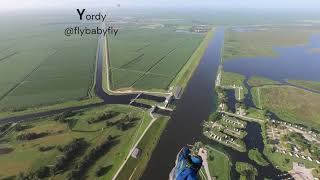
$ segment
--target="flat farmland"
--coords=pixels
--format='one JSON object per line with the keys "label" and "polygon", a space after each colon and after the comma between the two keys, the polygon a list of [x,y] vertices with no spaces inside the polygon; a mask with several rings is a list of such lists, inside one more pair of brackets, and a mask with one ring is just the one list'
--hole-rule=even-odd
{"label": "flat farmland", "polygon": [[203,34],[184,33],[177,33],[174,29],[170,28],[144,29],[146,28],[123,28],[118,36],[108,38],[109,59],[112,89],[130,88],[137,89],[168,89],[169,85],[189,59],[202,41],[204,36]]}
{"label": "flat farmland", "polygon": [[[23,31],[18,31],[19,26],[11,32],[5,30],[1,30],[0,41],[0,110],[16,109],[57,103],[72,100],[77,100],[88,96],[94,79],[95,59],[97,43],[97,38],[93,36],[87,37],[65,37],[63,33],[63,29],[65,25],[57,24],[59,25],[41,23],[37,21],[37,23],[28,22],[33,24]],[[7,21],[7,26],[12,26]]]}

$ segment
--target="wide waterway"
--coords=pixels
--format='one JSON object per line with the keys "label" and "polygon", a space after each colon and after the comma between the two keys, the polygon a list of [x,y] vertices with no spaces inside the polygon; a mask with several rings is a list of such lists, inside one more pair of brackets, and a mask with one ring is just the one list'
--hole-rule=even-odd
{"label": "wide waterway", "polygon": [[176,108],[171,117],[171,119],[161,137],[159,142],[152,155],[142,179],[149,180],[163,180],[168,179],[171,170],[174,166],[175,159],[177,154],[182,147],[188,144],[192,144],[199,139],[202,133],[202,127],[203,121],[207,119],[211,112],[215,111],[216,105],[216,95],[214,91],[214,83],[220,61],[220,55],[224,40],[224,29],[218,29],[208,46],[198,66],[190,80],[181,98],[178,102]]}

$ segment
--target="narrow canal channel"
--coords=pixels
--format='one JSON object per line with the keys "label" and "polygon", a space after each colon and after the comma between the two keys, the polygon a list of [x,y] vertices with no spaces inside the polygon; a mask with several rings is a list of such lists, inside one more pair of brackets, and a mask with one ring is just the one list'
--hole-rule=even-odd
{"label": "narrow canal channel", "polygon": [[200,139],[202,132],[202,127],[203,121],[207,119],[210,113],[216,109],[215,102],[217,97],[214,91],[214,83],[221,57],[220,55],[224,40],[224,29],[218,29],[215,34],[204,54],[199,65],[195,71],[186,88],[181,98],[177,104],[176,109],[173,113],[169,122],[164,132],[161,137],[159,142],[152,155],[147,168],[142,178],[146,180],[163,180],[168,179],[170,171],[174,166],[175,159],[177,154],[182,147],[188,144],[191,144]]}

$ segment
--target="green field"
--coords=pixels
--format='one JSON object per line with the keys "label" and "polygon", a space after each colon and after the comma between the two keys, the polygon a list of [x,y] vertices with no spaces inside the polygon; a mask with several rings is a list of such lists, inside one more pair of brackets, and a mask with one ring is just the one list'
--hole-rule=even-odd
{"label": "green field", "polygon": [[208,146],[208,164],[211,176],[214,177],[219,180],[227,180],[231,179],[230,174],[232,164],[230,160],[227,155],[215,149]]}
{"label": "green field", "polygon": [[307,44],[311,34],[319,32],[318,30],[310,28],[304,27],[294,27],[296,28],[281,27],[273,26],[275,27],[270,27],[265,30],[253,31],[246,31],[242,32],[230,30],[226,31],[225,39],[225,43],[223,55],[223,58],[226,59],[242,57],[270,56],[275,56],[277,55],[275,51],[273,51],[273,47],[290,46],[303,44]]}
{"label": "green field", "polygon": [[313,81],[297,80],[288,80],[289,83],[295,85],[303,87],[309,89],[313,90],[320,91],[320,82]]}
{"label": "green field", "polygon": [[[22,129],[17,129],[17,125],[8,129],[8,133],[0,138],[2,143],[0,146],[1,151],[0,158],[0,178],[15,176],[20,172],[28,173],[37,171],[42,167],[54,167],[63,153],[58,149],[68,144],[75,138],[83,138],[87,144],[85,148],[77,150],[78,154],[68,162],[73,162],[54,175],[54,179],[65,179],[70,173],[72,169],[76,169],[76,164],[79,164],[93,149],[98,147],[102,143],[106,141],[107,137],[112,136],[113,142],[108,149],[101,152],[83,172],[83,176],[92,179],[98,178],[96,174],[97,170],[103,168],[108,170],[98,177],[102,179],[110,179],[124,160],[133,144],[134,144],[147,126],[151,119],[148,114],[140,109],[128,106],[118,105],[109,105],[75,112],[71,112],[63,116],[55,116],[42,119],[31,122],[25,122],[21,124]],[[32,133],[46,133],[44,137],[28,140],[18,140],[19,135],[29,134]],[[97,119],[103,114],[108,112],[117,112],[118,114],[108,119],[103,119],[100,121],[88,124],[88,120]],[[5,147],[13,150],[4,154],[3,150]],[[122,124],[120,122],[126,123],[125,129],[120,129]],[[45,147],[49,149],[41,152],[40,147]],[[130,121],[125,120],[128,115]],[[109,126],[106,122],[113,122]]]}
{"label": "green field", "polygon": [[158,28],[154,29],[137,27],[133,28],[128,27],[121,30],[121,35],[115,38],[110,36],[108,40],[109,54],[109,60],[111,76],[112,89],[130,88],[137,89],[167,89],[175,77],[187,62],[199,45],[204,36],[203,34],[181,33],[175,32],[175,29],[169,28]]}
{"label": "green field", "polygon": [[[17,31],[25,27],[23,22],[20,27],[9,22],[7,22],[2,26],[17,27],[12,29],[11,34],[5,30],[0,31],[0,109],[14,109],[27,107],[44,105],[80,99],[91,96],[90,92],[93,82],[97,41],[96,36],[76,37],[65,37],[62,30],[64,26],[57,24],[51,24],[47,21],[34,20],[28,24],[24,31]],[[19,21],[14,23],[19,25]]]}
{"label": "green field", "polygon": [[320,95],[290,86],[273,86],[265,86],[261,88],[256,87],[252,90],[254,101],[257,106],[267,110],[270,110],[278,115],[282,119],[294,123],[298,123],[302,124],[319,129],[320,125],[319,121],[320,115],[318,112],[320,111]]}

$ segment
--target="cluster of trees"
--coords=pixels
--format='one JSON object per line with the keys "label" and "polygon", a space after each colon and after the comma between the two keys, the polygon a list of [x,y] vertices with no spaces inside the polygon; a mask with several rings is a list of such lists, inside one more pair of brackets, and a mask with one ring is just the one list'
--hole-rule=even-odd
{"label": "cluster of trees", "polygon": [[16,131],[22,131],[26,129],[32,128],[34,126],[30,125],[26,125],[16,124],[14,128],[15,128]]}
{"label": "cluster of trees", "polygon": [[294,145],[286,143],[287,148],[293,148],[295,145],[301,148],[303,151],[310,148],[311,145],[309,143],[304,137],[302,134],[294,132],[292,132],[286,135],[282,135],[281,137],[281,141],[283,142],[287,142],[288,141],[293,143]]}
{"label": "cluster of trees", "polygon": [[68,176],[69,179],[76,180],[81,179],[81,177],[86,171],[90,166],[90,165],[94,164],[94,162],[102,156],[113,146],[115,141],[114,140],[115,138],[109,135],[106,141],[102,143],[94,148],[78,162],[77,163],[75,166],[75,167]]}
{"label": "cluster of trees", "polygon": [[108,121],[106,122],[106,126],[109,127],[114,126],[114,125],[120,130],[125,131],[132,127],[133,125],[134,127],[134,123],[140,118],[135,117],[131,117],[128,115],[126,115],[122,117],[118,120],[114,122]]}
{"label": "cluster of trees", "polygon": [[66,111],[58,115],[54,118],[54,120],[59,122],[66,123],[67,120],[66,119],[75,115],[76,113],[72,111]]}
{"label": "cluster of trees", "polygon": [[[63,155],[59,157],[55,164],[51,167],[45,166],[41,167],[35,171],[32,171],[24,173],[20,173],[17,177],[17,179],[26,180],[43,179],[49,177],[66,168],[72,159],[74,159],[85,146],[86,148],[87,142],[82,138],[77,138],[79,139],[75,139],[68,144],[68,145],[56,147],[62,152],[63,152]],[[44,151],[49,148],[51,149],[55,146],[48,146],[46,147],[40,147],[39,149],[40,151],[40,148]]]}
{"label": "cluster of trees", "polygon": [[89,120],[88,119],[88,124],[96,123],[99,122],[107,120],[112,118],[120,114],[119,112],[111,111],[107,112],[106,112],[99,116],[95,118],[93,118]]}
{"label": "cluster of trees", "polygon": [[242,176],[244,176],[241,178],[245,179],[244,178],[249,180],[253,180],[256,178],[254,177],[258,175],[258,172],[256,168],[250,164],[242,162],[236,162],[236,171]]}
{"label": "cluster of trees", "polygon": [[50,168],[46,166],[44,167],[42,167],[35,171],[34,172],[20,173],[18,175],[16,178],[16,179],[21,180],[30,180],[43,179],[49,176],[50,176]]}
{"label": "cluster of trees", "polygon": [[236,109],[239,109],[241,106],[241,109],[247,109],[247,108],[244,102],[242,101],[237,101],[237,103],[235,105]]}
{"label": "cluster of trees", "polygon": [[215,122],[221,120],[222,116],[220,112],[216,112],[212,113],[209,117],[209,121]]}
{"label": "cluster of trees", "polygon": [[268,166],[269,164],[268,162],[258,150],[259,149],[254,148],[256,149],[253,149],[249,150],[248,154],[249,158],[250,159],[254,161],[258,164],[262,166]]}
{"label": "cluster of trees", "polygon": [[11,123],[10,123],[0,126],[0,131],[1,133],[6,131],[7,129],[11,127]]}
{"label": "cluster of trees", "polygon": [[102,176],[108,172],[112,167],[112,165],[108,165],[110,166],[103,167],[99,167],[97,171],[96,172],[96,177],[98,177]]}
{"label": "cluster of trees", "polygon": [[26,133],[18,135],[17,138],[19,140],[31,140],[40,138],[48,135],[50,133],[46,132],[43,132],[39,133],[29,132],[31,133]]}
{"label": "cluster of trees", "polygon": [[85,138],[78,138],[76,139],[75,139],[67,145],[63,146],[64,147],[59,146],[58,149],[59,151],[63,152],[63,155],[58,158],[55,164],[52,169],[52,170],[54,174],[61,170],[65,169],[69,162],[76,157],[76,156],[83,148],[87,146],[87,142],[83,139]]}
{"label": "cluster of trees", "polygon": [[219,95],[219,98],[218,103],[221,104],[227,104],[228,102],[228,97],[226,92],[223,88],[219,86],[220,87],[216,87],[216,91]]}
{"label": "cluster of trees", "polygon": [[43,152],[48,151],[55,148],[55,146],[41,146],[37,149],[41,152]]}

